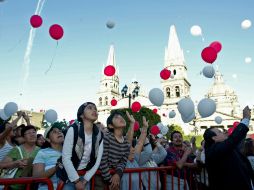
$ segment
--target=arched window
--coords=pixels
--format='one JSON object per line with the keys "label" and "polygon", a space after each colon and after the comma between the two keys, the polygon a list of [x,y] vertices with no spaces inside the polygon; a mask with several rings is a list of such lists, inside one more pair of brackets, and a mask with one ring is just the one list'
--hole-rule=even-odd
{"label": "arched window", "polygon": [[166,89],[166,96],[170,98],[170,88],[168,86]]}
{"label": "arched window", "polygon": [[180,97],[180,90],[179,86],[177,86],[175,87],[176,97]]}
{"label": "arched window", "polygon": [[100,96],[99,100],[99,104],[101,107],[102,103],[102,98]]}
{"label": "arched window", "polygon": [[175,76],[176,74],[176,70],[174,68],[173,72]]}
{"label": "arched window", "polygon": [[107,83],[105,83],[105,87],[107,87]]}
{"label": "arched window", "polygon": [[105,105],[108,105],[108,97],[106,95],[105,100]]}

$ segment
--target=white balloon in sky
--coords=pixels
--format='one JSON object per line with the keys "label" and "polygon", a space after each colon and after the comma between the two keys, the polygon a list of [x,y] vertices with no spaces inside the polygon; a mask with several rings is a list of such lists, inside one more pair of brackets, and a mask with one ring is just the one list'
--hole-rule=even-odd
{"label": "white balloon in sky", "polygon": [[215,118],[215,122],[218,124],[221,124],[223,120],[220,116],[216,116]]}
{"label": "white balloon in sky", "polygon": [[107,21],[106,26],[108,26],[106,27],[110,29],[114,28],[115,24],[115,22],[111,21]]}
{"label": "white balloon in sky", "polygon": [[249,64],[250,63],[252,62],[252,58],[250,57],[246,57],[245,59],[245,63]]}
{"label": "white balloon in sky", "polygon": [[233,74],[232,76],[235,80],[237,78],[237,74]]}
{"label": "white balloon in sky", "polygon": [[208,78],[213,78],[213,77],[215,73],[215,71],[213,67],[214,66],[208,65],[204,67],[202,71],[203,75]]}
{"label": "white balloon in sky", "polygon": [[174,110],[173,110],[169,112],[169,118],[174,118],[176,114]]}
{"label": "white balloon in sky", "polygon": [[0,109],[0,118],[5,121],[6,120],[9,118],[8,115],[7,117],[4,111],[4,109]]}
{"label": "white balloon in sky", "polygon": [[194,36],[201,36],[202,35],[202,31],[201,27],[197,25],[193,25],[190,30],[190,33]]}
{"label": "white balloon in sky", "polygon": [[50,109],[46,111],[44,117],[45,115],[45,120],[50,123],[53,123],[57,120],[58,116],[57,112],[55,110],[51,109]]}
{"label": "white balloon in sky", "polygon": [[247,20],[242,21],[241,25],[242,29],[246,29],[250,28],[252,24],[250,20],[246,19]]}
{"label": "white balloon in sky", "polygon": [[161,123],[158,123],[157,125],[160,130],[165,126]]}

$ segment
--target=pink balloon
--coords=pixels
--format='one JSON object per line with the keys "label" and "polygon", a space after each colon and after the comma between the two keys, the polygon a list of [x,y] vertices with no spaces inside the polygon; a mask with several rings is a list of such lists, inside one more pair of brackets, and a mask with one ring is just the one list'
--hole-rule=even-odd
{"label": "pink balloon", "polygon": [[171,71],[167,69],[163,69],[160,73],[160,77],[164,80],[166,80],[170,77],[171,73]]}
{"label": "pink balloon", "polygon": [[41,26],[43,21],[41,17],[38,15],[33,15],[32,17],[31,15],[30,22],[31,26],[35,28],[37,28]]}
{"label": "pink balloon", "polygon": [[139,127],[139,122],[135,121],[134,126],[134,131],[138,131],[140,126]]}
{"label": "pink balloon", "polygon": [[153,125],[150,130],[150,133],[156,136],[156,135],[160,133],[160,130],[158,126],[157,125]]}
{"label": "pink balloon", "polygon": [[233,132],[235,128],[232,127],[228,129],[228,135],[231,135]]}
{"label": "pink balloon", "polygon": [[203,49],[201,55],[201,56],[204,61],[208,63],[212,63],[216,60],[217,56],[217,53],[215,49],[211,47],[207,47]]}
{"label": "pink balloon", "polygon": [[115,70],[116,71],[114,66],[110,65],[109,65],[105,67],[104,70],[104,74],[107,76],[113,76],[115,74]]}
{"label": "pink balloon", "polygon": [[117,100],[113,99],[111,101],[111,105],[114,106],[118,105],[117,104]]}
{"label": "pink balloon", "polygon": [[233,128],[235,129],[240,123],[241,122],[235,121],[233,124]]}
{"label": "pink balloon", "polygon": [[214,48],[217,53],[219,53],[221,51],[222,47],[221,43],[219,41],[215,41],[213,42],[208,46]]}
{"label": "pink balloon", "polygon": [[69,125],[71,125],[76,121],[74,120],[70,120],[69,123]]}
{"label": "pink balloon", "polygon": [[141,104],[140,103],[136,101],[137,102],[133,102],[131,108],[133,113],[134,112],[138,112],[141,108]]}
{"label": "pink balloon", "polygon": [[57,24],[55,24],[51,26],[49,30],[49,33],[52,38],[56,40],[58,40],[62,38],[64,33],[64,32],[63,28],[59,25]]}

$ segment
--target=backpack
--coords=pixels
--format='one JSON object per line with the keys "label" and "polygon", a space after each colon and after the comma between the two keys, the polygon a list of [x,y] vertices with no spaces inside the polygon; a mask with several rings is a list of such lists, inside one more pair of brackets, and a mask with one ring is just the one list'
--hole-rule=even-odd
{"label": "backpack", "polygon": [[[65,183],[67,183],[69,180],[68,176],[63,164],[62,160],[62,156],[57,160],[56,169],[56,176],[60,179]],[[73,152],[75,152],[75,146],[77,142],[79,133],[80,130],[84,130],[84,129],[83,125],[80,125],[75,123],[70,126],[71,127],[73,127],[74,134],[74,138],[72,150],[72,155],[73,155]],[[78,165],[80,161],[76,159],[72,156],[71,161],[72,159],[73,164],[75,169],[77,169]],[[85,140],[83,136],[81,136],[83,141]],[[67,133],[67,130],[65,134],[64,132],[64,137]]]}

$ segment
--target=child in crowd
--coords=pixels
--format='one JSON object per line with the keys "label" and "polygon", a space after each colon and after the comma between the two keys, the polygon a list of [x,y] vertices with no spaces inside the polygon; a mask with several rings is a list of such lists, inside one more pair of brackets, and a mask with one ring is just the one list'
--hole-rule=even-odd
{"label": "child in crowd", "polygon": [[[67,181],[66,179],[63,181],[67,182],[64,186],[64,190],[76,189],[79,190],[90,189],[89,181],[95,173],[99,167],[103,151],[103,134],[94,123],[98,118],[98,114],[97,109],[95,104],[91,102],[86,102],[79,107],[77,114],[77,122],[73,123],[68,130],[65,137],[62,154],[62,162],[67,174]],[[78,170],[86,170],[86,174],[81,178],[78,174]],[[62,173],[61,171],[56,173],[58,177],[63,180],[63,177],[61,178]]]}

